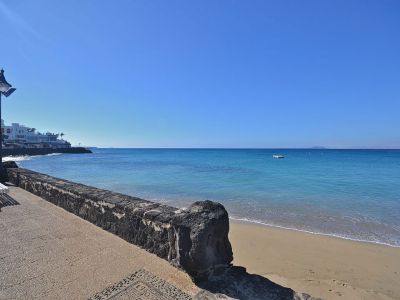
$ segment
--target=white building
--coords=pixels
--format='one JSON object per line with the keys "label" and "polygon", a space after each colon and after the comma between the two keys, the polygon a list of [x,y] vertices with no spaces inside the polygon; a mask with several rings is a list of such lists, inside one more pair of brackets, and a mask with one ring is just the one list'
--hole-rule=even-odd
{"label": "white building", "polygon": [[4,148],[67,148],[72,147],[70,143],[62,139],[58,139],[59,135],[60,134],[56,134],[48,132],[44,134],[36,131],[36,129],[34,128],[27,127],[18,123],[13,123],[9,126],[5,125],[3,119],[1,119],[1,128]]}

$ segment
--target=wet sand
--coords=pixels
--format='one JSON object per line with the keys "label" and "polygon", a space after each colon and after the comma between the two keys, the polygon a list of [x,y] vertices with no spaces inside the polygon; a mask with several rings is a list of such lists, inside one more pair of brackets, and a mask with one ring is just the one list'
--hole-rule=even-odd
{"label": "wet sand", "polygon": [[264,276],[278,284],[325,299],[400,299],[400,248],[348,240],[332,237],[276,228],[231,220],[230,237],[234,254],[234,264],[246,267],[248,272]]}

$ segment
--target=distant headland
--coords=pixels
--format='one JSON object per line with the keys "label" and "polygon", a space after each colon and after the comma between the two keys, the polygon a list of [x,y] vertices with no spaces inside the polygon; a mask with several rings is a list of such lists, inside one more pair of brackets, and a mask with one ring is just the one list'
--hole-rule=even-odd
{"label": "distant headland", "polygon": [[25,126],[18,123],[13,123],[10,125],[5,125],[3,120],[1,120],[2,152],[2,156],[36,155],[44,155],[54,153],[92,153],[92,151],[83,147],[71,147],[71,143],[63,139],[64,133],[60,133],[58,134],[49,132],[43,133],[39,132],[34,128]]}

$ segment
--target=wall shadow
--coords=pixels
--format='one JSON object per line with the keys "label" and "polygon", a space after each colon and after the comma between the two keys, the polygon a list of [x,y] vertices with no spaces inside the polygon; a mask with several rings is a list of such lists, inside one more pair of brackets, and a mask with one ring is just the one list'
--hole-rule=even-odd
{"label": "wall shadow", "polygon": [[244,267],[234,266],[225,271],[224,273],[218,276],[214,276],[207,281],[196,284],[203,290],[193,298],[197,300],[236,299],[247,300],[265,299],[278,300],[318,300],[305,293],[297,293],[291,289],[284,287],[273,282],[262,276],[254,274],[249,274]]}

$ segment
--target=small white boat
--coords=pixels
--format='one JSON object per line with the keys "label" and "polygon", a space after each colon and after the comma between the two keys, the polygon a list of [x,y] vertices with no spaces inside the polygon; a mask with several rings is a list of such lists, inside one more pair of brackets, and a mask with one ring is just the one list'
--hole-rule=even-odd
{"label": "small white boat", "polygon": [[282,155],[278,155],[276,154],[272,156],[273,158],[277,159],[286,158]]}

